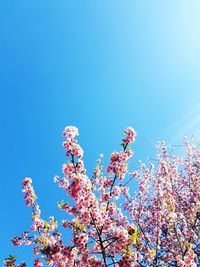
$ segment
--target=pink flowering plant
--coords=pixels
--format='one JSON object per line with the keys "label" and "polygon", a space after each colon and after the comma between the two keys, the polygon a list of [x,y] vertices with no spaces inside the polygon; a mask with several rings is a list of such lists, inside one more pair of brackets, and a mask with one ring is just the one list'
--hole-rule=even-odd
{"label": "pink flowering plant", "polygon": [[[134,129],[130,127],[124,131],[125,136],[121,143],[122,151],[112,153],[105,174],[103,174],[103,164],[101,155],[90,179],[87,175],[83,160],[83,150],[77,142],[78,130],[75,126],[65,127],[63,134],[64,140],[63,145],[66,152],[66,156],[69,160],[62,167],[64,177],[55,176],[54,180],[73,201],[73,205],[63,201],[58,204],[59,208],[72,216],[73,220],[62,220],[63,230],[71,231],[72,235],[70,244],[65,244],[61,233],[58,229],[58,224],[54,217],[50,217],[48,222],[41,218],[39,205],[30,178],[25,178],[23,182],[23,189],[26,205],[32,209],[32,223],[30,232],[24,232],[18,237],[12,239],[13,246],[26,245],[32,245],[35,258],[33,267],[41,267],[45,262],[48,266],[69,267],[106,267],[110,266],[123,267],[145,267],[149,266],[158,267],[162,266],[189,267],[196,267],[200,266],[199,228],[200,224],[200,150],[185,138],[184,144],[186,151],[186,157],[169,156],[164,143],[160,143],[160,154],[155,165],[151,164],[147,166],[141,163],[137,171],[128,173],[128,160],[134,155],[129,145],[135,141],[136,133]],[[17,266],[15,256],[9,256],[4,262],[4,267],[26,266],[25,261]],[[140,190],[132,196],[129,190],[130,184],[133,179],[137,181]]]}

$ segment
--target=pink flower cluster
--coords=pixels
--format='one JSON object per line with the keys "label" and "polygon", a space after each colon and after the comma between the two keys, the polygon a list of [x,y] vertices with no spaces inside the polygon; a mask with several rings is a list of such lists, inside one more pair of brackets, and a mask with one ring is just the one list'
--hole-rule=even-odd
{"label": "pink flower cluster", "polygon": [[36,197],[34,190],[32,186],[32,179],[27,177],[27,178],[24,179],[23,184],[23,191],[26,192],[24,196],[25,201],[27,206],[29,207],[34,204]]}
{"label": "pink flower cluster", "polygon": [[128,165],[126,162],[128,159],[132,157],[133,153],[129,148],[127,151],[115,152],[114,152],[111,154],[110,163],[107,168],[107,173],[111,174],[115,174],[121,180],[123,180],[124,179],[128,169]]}
{"label": "pink flower cluster", "polygon": [[63,146],[66,150],[66,155],[68,156],[73,155],[80,159],[83,157],[83,151],[81,147],[77,144],[77,140],[75,140],[75,137],[79,135],[78,130],[76,127],[72,126],[68,127],[67,126],[63,132],[63,136],[67,138],[66,139],[63,143]]}
{"label": "pink flower cluster", "polygon": [[[106,267],[110,266],[121,267],[158,267],[162,266],[199,267],[199,261],[200,187],[200,150],[195,146],[190,144],[188,140],[185,140],[186,158],[174,156],[170,157],[164,143],[160,142],[160,149],[161,153],[154,167],[151,162],[149,168],[142,162],[139,169],[130,174],[130,179],[126,180],[128,169],[128,161],[133,155],[132,150],[127,146],[135,140],[136,132],[131,126],[124,131],[126,136],[122,141],[122,150],[111,154],[106,174],[103,173],[103,156],[98,159],[91,178],[87,174],[82,158],[83,150],[77,143],[78,129],[73,126],[64,128],[63,135],[66,139],[63,144],[68,161],[62,165],[63,177],[56,176],[54,180],[72,199],[71,204],[61,200],[58,207],[74,218],[70,220],[63,219],[62,223],[64,235],[58,231],[57,223],[53,215],[49,218],[48,222],[41,218],[39,206],[36,202],[36,196],[30,178],[25,178],[23,184],[24,198],[27,206],[32,208],[32,223],[31,230],[35,234],[30,236],[29,232],[23,232],[21,236],[12,238],[13,245],[33,245],[33,253],[39,257],[34,260],[34,267],[41,267],[44,262],[47,266],[70,267]],[[138,182],[139,191],[132,196],[129,184],[133,178]],[[11,257],[4,261],[4,267],[16,267],[15,258]],[[68,235],[70,230],[72,234],[70,245],[64,243],[63,236]],[[19,265],[24,267],[27,265]]]}
{"label": "pink flower cluster", "polygon": [[41,261],[40,262],[40,258],[39,260],[38,258],[34,260],[34,267],[42,267],[43,265]]}
{"label": "pink flower cluster", "polygon": [[123,141],[123,143],[129,144],[134,142],[135,140],[135,138],[137,134],[135,130],[131,127],[129,127],[125,130],[124,131],[124,132],[126,136],[122,141]]}
{"label": "pink flower cluster", "polygon": [[81,249],[85,249],[86,245],[88,241],[88,235],[85,233],[77,233],[73,239],[72,238],[72,242],[77,246],[77,248]]}
{"label": "pink flower cluster", "polygon": [[63,132],[63,136],[66,137],[68,138],[66,139],[74,139],[75,137],[79,135],[78,130],[78,128],[74,126],[69,126],[65,127],[65,128]]}

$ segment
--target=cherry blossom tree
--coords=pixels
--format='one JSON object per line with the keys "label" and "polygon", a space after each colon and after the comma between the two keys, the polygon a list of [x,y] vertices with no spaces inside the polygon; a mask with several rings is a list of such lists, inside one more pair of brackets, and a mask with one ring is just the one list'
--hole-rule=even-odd
{"label": "cherry blossom tree", "polygon": [[[142,267],[151,266],[158,267],[162,266],[191,267],[200,266],[199,228],[200,224],[200,150],[185,138],[184,145],[186,153],[186,157],[169,156],[164,141],[159,144],[160,152],[154,166],[151,162],[148,166],[141,162],[139,168],[133,172],[128,172],[128,161],[134,154],[129,145],[135,141],[136,133],[134,129],[130,127],[124,131],[125,136],[121,143],[122,151],[112,153],[104,175],[103,160],[101,154],[93,171],[93,175],[90,179],[87,175],[83,160],[83,150],[77,142],[78,129],[73,126],[64,128],[63,135],[65,139],[63,143],[68,161],[62,165],[63,177],[55,176],[54,181],[64,190],[68,197],[73,198],[73,205],[63,201],[58,204],[59,209],[72,216],[72,220],[62,220],[63,231],[70,231],[72,235],[71,242],[66,244],[62,237],[61,231],[58,230],[58,224],[54,217],[50,217],[48,222],[41,218],[40,210],[32,184],[31,178],[25,178],[23,182],[23,189],[26,205],[32,209],[32,223],[30,232],[24,232],[19,236],[12,238],[13,246],[26,245],[32,245],[35,258],[33,267],[41,267],[45,262],[48,266],[69,267],[102,267],[114,266],[119,267]],[[4,262],[4,267],[26,266],[25,261],[17,266],[15,256],[9,256]],[[137,181],[139,190],[132,195],[129,191],[132,180]]]}

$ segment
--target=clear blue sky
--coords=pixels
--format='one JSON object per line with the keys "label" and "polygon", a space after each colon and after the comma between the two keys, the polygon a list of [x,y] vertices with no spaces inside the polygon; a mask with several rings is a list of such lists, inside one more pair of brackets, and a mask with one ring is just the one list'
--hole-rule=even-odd
{"label": "clear blue sky", "polygon": [[65,161],[64,152],[61,146],[62,140],[61,133],[65,125],[76,125],[80,132],[79,141],[85,151],[86,166],[90,174],[100,153],[104,153],[106,160],[111,152],[118,149],[124,128],[131,125],[137,130],[138,136],[134,147],[136,159],[145,160],[147,156],[155,154],[150,146],[163,139],[173,143],[180,143],[182,135],[191,135],[199,129],[200,117],[200,1],[169,1],[149,1],[87,0],[81,1],[23,0],[0,0],[0,69],[1,159],[0,163],[1,181],[0,207],[1,211],[0,234],[0,264],[9,253],[18,255],[19,260],[25,259],[32,266],[31,248],[12,248],[9,238],[29,229],[31,210],[25,207],[21,191],[21,181],[27,175],[33,179],[44,219],[51,215],[61,218],[61,213],[57,210],[56,203],[64,196],[52,179],[55,174],[61,175],[61,164]]}

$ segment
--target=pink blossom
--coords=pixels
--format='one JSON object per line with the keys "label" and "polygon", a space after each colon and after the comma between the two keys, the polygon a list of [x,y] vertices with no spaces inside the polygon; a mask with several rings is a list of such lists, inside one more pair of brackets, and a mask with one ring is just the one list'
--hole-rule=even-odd
{"label": "pink blossom", "polygon": [[41,261],[39,260],[41,259],[35,259],[34,262],[34,267],[42,267],[43,265]]}
{"label": "pink blossom", "polygon": [[63,136],[68,137],[66,138],[72,139],[79,135],[77,127],[73,126],[69,126],[65,127],[65,128],[63,132]]}
{"label": "pink blossom", "polygon": [[135,140],[135,138],[137,134],[135,130],[131,127],[129,127],[125,130],[124,131],[124,132],[126,136],[123,140],[124,143],[129,143],[127,144],[134,142]]}

